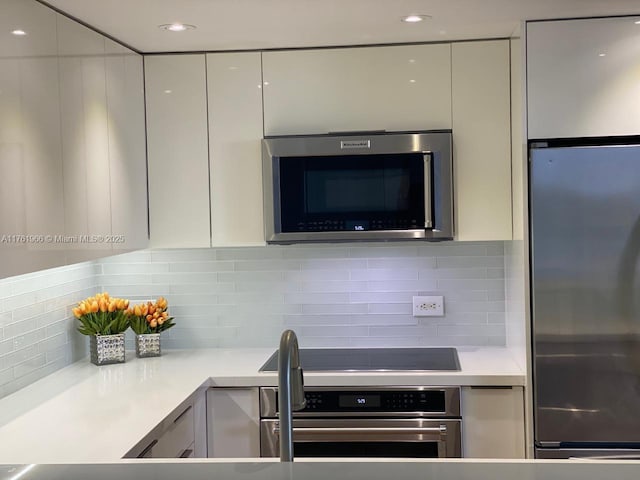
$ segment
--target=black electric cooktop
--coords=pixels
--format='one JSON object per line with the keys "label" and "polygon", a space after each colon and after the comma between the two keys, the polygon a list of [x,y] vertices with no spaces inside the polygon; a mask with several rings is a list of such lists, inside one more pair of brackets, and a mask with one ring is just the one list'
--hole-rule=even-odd
{"label": "black electric cooktop", "polygon": [[[455,348],[386,348],[356,349],[299,349],[302,369],[309,372],[314,371],[443,371],[456,371],[460,370],[457,352]],[[259,370],[266,372],[275,372],[278,368],[278,351],[276,351]]]}

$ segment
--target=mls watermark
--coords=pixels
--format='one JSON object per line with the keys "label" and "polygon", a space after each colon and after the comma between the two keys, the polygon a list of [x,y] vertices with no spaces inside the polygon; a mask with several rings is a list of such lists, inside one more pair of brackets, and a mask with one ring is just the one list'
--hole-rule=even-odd
{"label": "mls watermark", "polygon": [[0,244],[115,244],[124,243],[126,239],[125,235],[119,234],[100,235],[100,234],[66,235],[58,234],[2,234],[0,237]]}

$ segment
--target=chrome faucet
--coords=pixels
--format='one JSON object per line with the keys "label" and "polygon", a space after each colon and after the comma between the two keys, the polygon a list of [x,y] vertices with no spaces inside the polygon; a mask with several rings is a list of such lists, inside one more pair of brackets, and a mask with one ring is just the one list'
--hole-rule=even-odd
{"label": "chrome faucet", "polygon": [[293,462],[293,440],[292,411],[304,409],[305,405],[303,371],[300,364],[298,344],[296,334],[291,330],[285,330],[281,336],[278,360],[278,406],[280,430],[280,437],[279,441],[281,462]]}

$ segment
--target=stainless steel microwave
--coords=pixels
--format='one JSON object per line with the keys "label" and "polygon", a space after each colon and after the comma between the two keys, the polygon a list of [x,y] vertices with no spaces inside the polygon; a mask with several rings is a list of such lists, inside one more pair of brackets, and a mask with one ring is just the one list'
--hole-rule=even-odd
{"label": "stainless steel microwave", "polygon": [[420,131],[391,133],[379,132],[331,135],[265,137],[262,143],[266,242],[282,244],[313,242],[400,240],[452,240],[454,235],[453,208],[452,131]]}

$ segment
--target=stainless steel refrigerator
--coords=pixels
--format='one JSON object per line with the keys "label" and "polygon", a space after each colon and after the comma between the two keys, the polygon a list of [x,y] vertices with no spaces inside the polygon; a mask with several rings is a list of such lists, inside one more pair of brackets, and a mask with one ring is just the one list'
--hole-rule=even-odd
{"label": "stainless steel refrigerator", "polygon": [[640,246],[640,145],[636,144],[608,144],[594,140],[588,144],[571,141],[556,141],[533,143],[530,149],[530,193],[531,249],[535,443],[537,458],[558,458],[626,455],[640,457]]}

